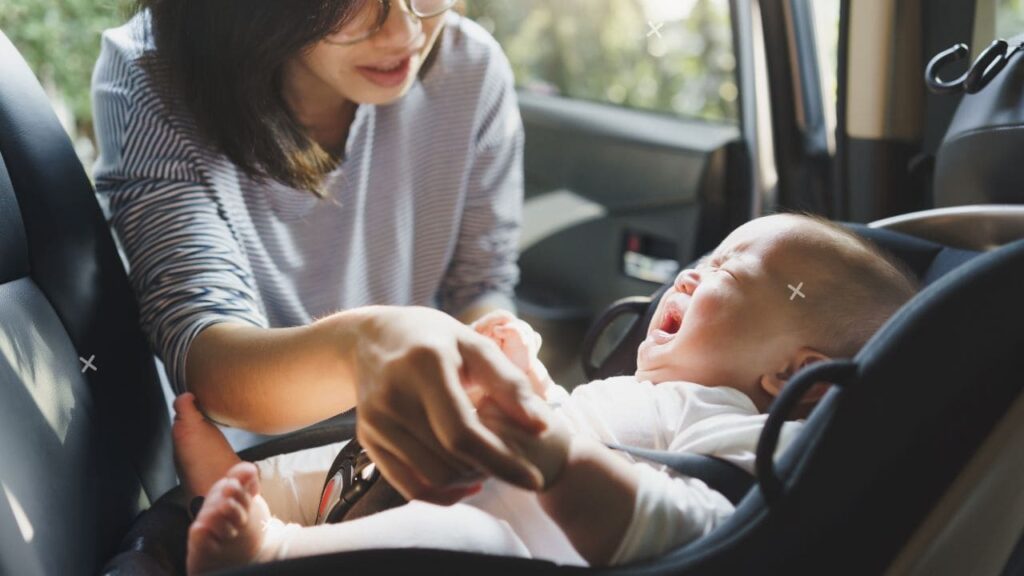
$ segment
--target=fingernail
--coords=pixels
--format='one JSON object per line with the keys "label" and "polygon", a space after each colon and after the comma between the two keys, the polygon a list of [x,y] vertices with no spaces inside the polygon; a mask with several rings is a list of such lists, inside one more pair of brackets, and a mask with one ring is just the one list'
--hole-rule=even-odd
{"label": "fingernail", "polygon": [[547,427],[547,422],[543,412],[542,401],[534,395],[532,395],[525,400],[524,407],[531,418],[537,424],[538,432],[545,430]]}
{"label": "fingernail", "polygon": [[538,473],[533,473],[528,469],[520,478],[520,482],[517,484],[526,489],[535,491],[541,489],[543,486],[543,477]]}

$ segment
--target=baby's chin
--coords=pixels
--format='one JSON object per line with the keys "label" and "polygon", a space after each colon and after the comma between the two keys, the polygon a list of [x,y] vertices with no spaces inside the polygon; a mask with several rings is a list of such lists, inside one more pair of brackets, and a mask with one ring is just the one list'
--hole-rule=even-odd
{"label": "baby's chin", "polygon": [[645,339],[638,348],[635,377],[641,381],[649,381],[655,384],[670,381],[678,381],[699,382],[699,375],[687,361],[685,352],[681,346],[660,345],[649,339]]}
{"label": "baby's chin", "polygon": [[648,340],[644,340],[638,349],[636,364],[637,368],[635,375],[636,379],[641,381],[648,380],[655,383],[665,378],[659,378],[659,372],[658,367],[649,357],[653,343]]}

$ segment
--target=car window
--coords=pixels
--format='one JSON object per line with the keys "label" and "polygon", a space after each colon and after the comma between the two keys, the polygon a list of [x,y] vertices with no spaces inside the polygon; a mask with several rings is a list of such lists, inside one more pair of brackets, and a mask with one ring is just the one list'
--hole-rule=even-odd
{"label": "car window", "polygon": [[519,88],[529,92],[593,101],[711,121],[736,122],[738,93],[728,0],[498,0],[465,0],[466,14],[495,35],[511,61]]}
{"label": "car window", "polygon": [[995,23],[996,21],[996,38],[1007,38],[1024,33],[1024,0],[998,0],[996,6]]}
{"label": "car window", "polygon": [[834,132],[836,127],[836,111],[838,91],[838,49],[840,6],[840,0],[806,0],[812,11],[819,78],[829,152],[835,154]]}

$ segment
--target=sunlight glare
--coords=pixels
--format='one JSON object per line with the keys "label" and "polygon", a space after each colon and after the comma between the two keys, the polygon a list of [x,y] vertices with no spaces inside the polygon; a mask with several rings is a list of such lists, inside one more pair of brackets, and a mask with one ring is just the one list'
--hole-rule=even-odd
{"label": "sunlight glare", "polygon": [[5,483],[0,483],[3,488],[6,497],[9,503],[19,529],[26,543],[30,543],[34,536],[34,529],[32,525],[20,503],[10,491]]}

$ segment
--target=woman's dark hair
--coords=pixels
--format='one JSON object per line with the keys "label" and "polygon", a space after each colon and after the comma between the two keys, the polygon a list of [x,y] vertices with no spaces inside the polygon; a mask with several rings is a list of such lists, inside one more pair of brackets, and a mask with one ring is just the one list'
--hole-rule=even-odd
{"label": "woman's dark hair", "polygon": [[285,103],[281,90],[283,66],[289,59],[336,30],[368,0],[138,0],[139,8],[150,12],[150,33],[156,48],[146,57],[147,69],[162,72],[150,75],[159,79],[160,88],[181,99],[186,104],[203,136],[220,150],[246,174],[257,179],[271,178],[287,185],[322,195],[322,178],[337,165],[338,160],[308,136]]}

